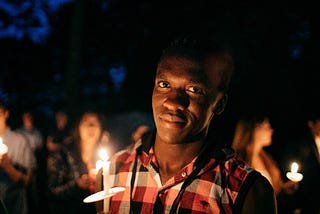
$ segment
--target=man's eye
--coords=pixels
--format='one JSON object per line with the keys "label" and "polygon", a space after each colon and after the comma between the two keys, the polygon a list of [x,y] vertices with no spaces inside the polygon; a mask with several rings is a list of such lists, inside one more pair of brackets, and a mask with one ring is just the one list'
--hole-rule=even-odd
{"label": "man's eye", "polygon": [[169,87],[169,84],[166,82],[161,81],[161,82],[158,83],[158,84],[161,88],[165,88]]}
{"label": "man's eye", "polygon": [[193,93],[198,94],[204,94],[203,90],[197,87],[193,86],[191,88],[190,86],[188,90]]}

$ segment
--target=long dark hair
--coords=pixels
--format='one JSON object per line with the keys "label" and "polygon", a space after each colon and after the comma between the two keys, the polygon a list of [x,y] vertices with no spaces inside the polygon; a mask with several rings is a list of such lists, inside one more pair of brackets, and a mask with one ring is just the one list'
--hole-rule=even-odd
{"label": "long dark hair", "polygon": [[240,157],[248,163],[251,164],[251,153],[249,152],[253,142],[253,137],[256,126],[262,123],[267,120],[270,121],[269,116],[268,116],[264,114],[253,113],[251,114],[242,115],[236,124],[234,136],[232,144],[232,148],[240,155]]}

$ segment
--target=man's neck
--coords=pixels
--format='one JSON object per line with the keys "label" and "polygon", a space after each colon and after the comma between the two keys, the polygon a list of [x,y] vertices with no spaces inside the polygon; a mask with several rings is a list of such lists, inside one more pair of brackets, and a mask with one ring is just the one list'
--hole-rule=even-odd
{"label": "man's neck", "polygon": [[169,144],[165,142],[156,141],[154,147],[155,153],[159,166],[160,175],[162,184],[167,183],[165,182],[174,176],[183,168],[193,160],[199,153],[203,143],[199,142],[195,142],[186,144]]}

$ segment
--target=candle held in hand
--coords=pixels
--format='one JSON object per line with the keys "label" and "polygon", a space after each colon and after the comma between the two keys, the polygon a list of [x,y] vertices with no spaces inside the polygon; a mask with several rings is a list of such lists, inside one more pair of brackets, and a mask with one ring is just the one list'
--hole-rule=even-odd
{"label": "candle held in hand", "polygon": [[99,153],[99,157],[103,160],[99,160],[96,162],[96,166],[95,170],[97,174],[102,167],[103,185],[103,190],[95,193],[87,197],[83,200],[83,202],[88,203],[95,202],[101,200],[103,200],[103,213],[108,213],[109,211],[109,206],[110,200],[109,198],[118,193],[121,192],[125,191],[125,187],[111,187],[112,182],[110,180],[110,175],[109,171],[110,165],[109,157],[106,151],[104,150],[100,150]]}
{"label": "candle held in hand", "polygon": [[[103,163],[103,189],[106,196],[109,192],[109,190],[111,186],[109,180],[109,170],[110,164],[109,157],[106,151],[105,150],[101,150],[99,151],[99,155],[102,159]],[[107,213],[109,210],[109,198],[105,198],[104,201],[103,205],[103,209],[104,213]]]}
{"label": "candle held in hand", "polygon": [[84,199],[83,200],[84,203],[90,203],[98,201],[103,200],[103,213],[108,213],[109,211],[110,201],[110,197],[121,192],[125,191],[126,188],[122,187],[111,187],[112,181],[111,183],[109,169],[110,171],[110,165],[109,156],[106,150],[101,149],[99,152],[99,156],[101,159],[96,162],[96,167],[94,170],[96,173],[96,177],[98,172],[102,167],[102,175],[103,181],[102,179],[103,186],[103,190],[90,195]]}
{"label": "candle held in hand", "polygon": [[291,165],[291,171],[286,173],[287,178],[291,180],[291,181],[298,182],[302,180],[303,176],[300,172],[299,174],[298,171],[299,165],[295,162],[294,161]]}

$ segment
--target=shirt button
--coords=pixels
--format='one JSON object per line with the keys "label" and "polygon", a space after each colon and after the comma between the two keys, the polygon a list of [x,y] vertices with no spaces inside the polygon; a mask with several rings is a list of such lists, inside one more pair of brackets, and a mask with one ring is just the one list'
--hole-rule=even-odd
{"label": "shirt button", "polygon": [[186,172],[182,172],[181,176],[184,177],[186,177],[187,173]]}

